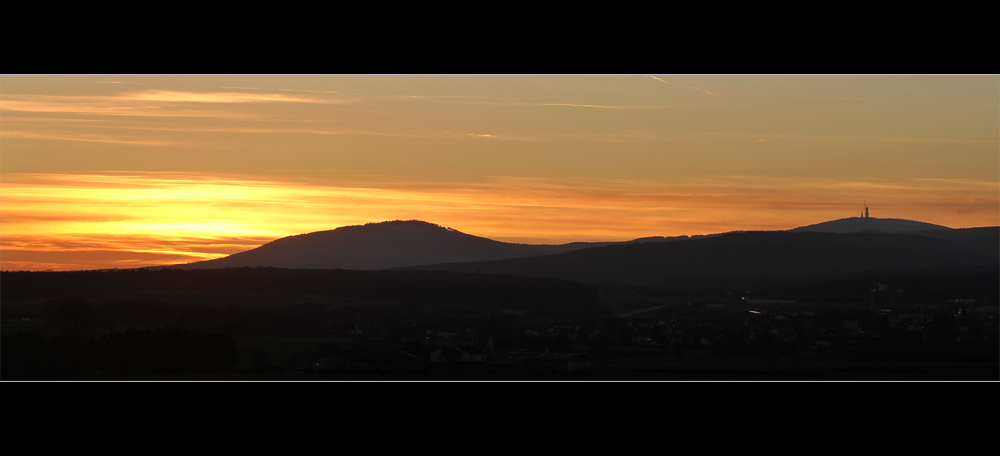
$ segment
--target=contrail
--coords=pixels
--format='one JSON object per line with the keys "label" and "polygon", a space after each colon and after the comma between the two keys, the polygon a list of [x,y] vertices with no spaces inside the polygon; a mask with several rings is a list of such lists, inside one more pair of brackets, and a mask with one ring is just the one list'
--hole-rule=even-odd
{"label": "contrail", "polygon": [[[719,96],[719,94],[711,92],[707,90],[691,86],[693,87],[687,87],[689,88],[701,91],[707,94],[713,95],[715,96]],[[667,84],[671,84],[671,83],[660,78],[650,75],[644,75],[657,80]]]}
{"label": "contrail", "polygon": [[657,80],[667,84],[671,84],[670,83],[660,78],[650,75],[645,75],[649,77]]}

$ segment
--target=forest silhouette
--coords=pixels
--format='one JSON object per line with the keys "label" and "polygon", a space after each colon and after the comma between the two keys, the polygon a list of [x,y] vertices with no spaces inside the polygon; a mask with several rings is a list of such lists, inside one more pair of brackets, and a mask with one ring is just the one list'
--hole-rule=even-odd
{"label": "forest silhouette", "polygon": [[[391,270],[302,267],[215,267],[225,263],[204,262],[178,267],[99,271],[2,272],[3,379],[251,379],[256,378],[313,379],[631,379],[868,378],[983,379],[997,376],[996,307],[1000,301],[1000,228],[918,229],[894,233],[866,229],[846,234],[801,229],[782,232],[735,232],[702,237],[650,238],[594,245],[530,246],[500,243],[424,222],[390,222],[292,237],[270,243],[261,259],[309,248],[314,239],[328,246],[311,250],[316,258],[337,251],[336,243],[352,244],[346,256],[363,256],[365,248],[396,236],[383,250],[434,239],[425,249],[453,249],[448,255],[424,256],[417,248],[407,261],[456,255],[522,255],[514,258],[419,265]],[[858,362],[914,362],[887,373]],[[805,360],[793,367],[774,368],[773,356]]]}

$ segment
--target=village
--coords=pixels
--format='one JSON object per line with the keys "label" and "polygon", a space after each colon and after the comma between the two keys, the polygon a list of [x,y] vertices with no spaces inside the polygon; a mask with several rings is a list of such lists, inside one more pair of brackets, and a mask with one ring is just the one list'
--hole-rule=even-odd
{"label": "village", "polygon": [[[545,292],[524,293],[533,301],[518,300],[519,287],[484,275],[442,276],[440,280],[458,278],[494,288],[491,296],[470,287],[468,293],[402,294],[399,300],[369,293],[332,299],[330,294],[302,293],[304,280],[284,280],[272,291],[215,291],[218,281],[207,281],[203,292],[192,281],[178,291],[169,290],[179,279],[209,277],[207,272],[161,272],[97,274],[5,273],[7,297],[2,308],[3,379],[146,380],[440,381],[571,380],[996,380],[1000,350],[997,300],[988,293],[973,291],[954,297],[970,281],[945,289],[922,277],[923,288],[854,280],[767,292],[704,289],[698,292],[637,287],[582,287],[561,282],[548,283],[564,301],[545,301]],[[35,296],[77,294],[68,279],[84,278],[95,298],[47,298]],[[155,292],[142,296],[127,287],[132,283]],[[384,281],[362,290],[393,290]],[[235,277],[265,270],[221,271]],[[299,271],[282,279],[311,277],[313,272]],[[106,279],[109,292],[96,289],[95,279]],[[985,289],[996,276],[984,274],[980,288]],[[424,287],[435,283],[422,275]],[[162,285],[142,284],[155,279]],[[945,277],[939,283],[957,283]],[[448,290],[464,289],[453,283]]]}
{"label": "village", "polygon": [[808,377],[838,364],[863,361],[936,362],[996,360],[998,339],[997,304],[965,300],[877,309],[867,305],[809,305],[761,300],[753,303],[707,304],[692,307],[656,306],[645,312],[628,311],[629,317],[612,316],[606,319],[537,321],[517,311],[492,316],[485,322],[466,322],[465,327],[443,324],[438,327],[414,327],[409,331],[394,331],[375,325],[364,327],[356,325],[347,332],[351,342],[334,353],[312,360],[309,366],[251,366],[250,372],[343,377],[372,375],[472,378],[530,378],[537,375],[587,379],[650,378],[659,374],[685,376],[694,368],[706,376],[754,378],[756,371],[768,378],[785,375],[795,378]]}

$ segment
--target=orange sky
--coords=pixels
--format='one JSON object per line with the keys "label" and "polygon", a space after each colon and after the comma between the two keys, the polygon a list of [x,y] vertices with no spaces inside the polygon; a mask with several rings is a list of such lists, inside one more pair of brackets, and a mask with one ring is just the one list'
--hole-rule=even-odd
{"label": "orange sky", "polygon": [[957,228],[1000,224],[1000,78],[993,76],[725,76],[613,75],[509,76],[56,76],[8,75],[0,76],[0,262],[4,270],[87,269],[181,263],[228,255],[283,236],[384,220],[425,220],[472,234],[510,242],[561,243],[760,229],[784,229],[861,214],[866,199],[874,217],[913,219]]}

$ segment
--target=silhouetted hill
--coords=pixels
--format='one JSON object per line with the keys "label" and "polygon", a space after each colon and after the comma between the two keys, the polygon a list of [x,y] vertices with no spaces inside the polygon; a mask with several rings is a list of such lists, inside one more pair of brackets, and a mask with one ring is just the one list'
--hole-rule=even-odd
{"label": "silhouetted hill", "polygon": [[814,232],[843,233],[870,232],[879,232],[894,233],[939,230],[951,230],[951,228],[934,224],[902,219],[883,219],[871,217],[866,218],[858,217],[852,217],[795,228],[788,231],[797,232],[805,231]]}
{"label": "silhouetted hill", "polygon": [[991,227],[982,227],[944,230],[934,230],[913,232],[910,234],[915,234],[925,236],[951,241],[969,241],[991,239],[995,239],[1000,238],[1000,227],[995,226]]}
{"label": "silhouetted hill", "polygon": [[560,245],[536,245],[507,243],[470,235],[452,229],[421,221],[392,221],[345,227],[282,238],[248,251],[237,253],[224,258],[174,266],[180,269],[255,267],[374,270],[437,263],[482,261],[562,253],[583,248],[612,244],[580,242]]}
{"label": "silhouetted hill", "polygon": [[191,269],[134,269],[111,271],[31,272],[0,271],[0,291],[5,301],[30,300],[77,299],[114,302],[123,299],[163,300],[196,303],[210,302],[219,305],[237,302],[244,306],[256,303],[271,307],[303,303],[340,303],[377,302],[408,306],[447,304],[524,309],[583,306],[596,302],[597,292],[592,286],[560,280],[527,278],[507,275],[467,274],[433,271],[366,271],[327,269],[258,268]]}
{"label": "silhouetted hill", "polygon": [[[913,234],[864,232],[860,233],[839,233],[772,231],[768,232],[737,232],[683,242],[652,242],[623,244],[583,249],[563,254],[485,262],[431,265],[407,268],[412,269],[514,274],[579,281],[655,285],[682,283],[686,280],[710,277],[760,277],[813,275],[819,278],[845,273],[900,270],[938,266],[989,265],[1000,263],[1000,236],[986,236],[969,240],[949,240]],[[972,234],[997,232],[997,228],[987,228]]]}
{"label": "silhouetted hill", "polygon": [[933,266],[945,264],[991,264],[997,262],[1000,227],[956,229],[911,220],[864,218],[859,217],[820,223],[782,232],[742,232],[702,236],[646,237],[624,242],[578,242],[560,245],[538,245],[506,243],[471,235],[423,221],[398,221],[367,224],[286,237],[229,257],[172,267],[182,269],[250,267],[375,270],[413,267],[471,272],[498,272],[589,281],[651,284],[708,274],[794,274]]}

